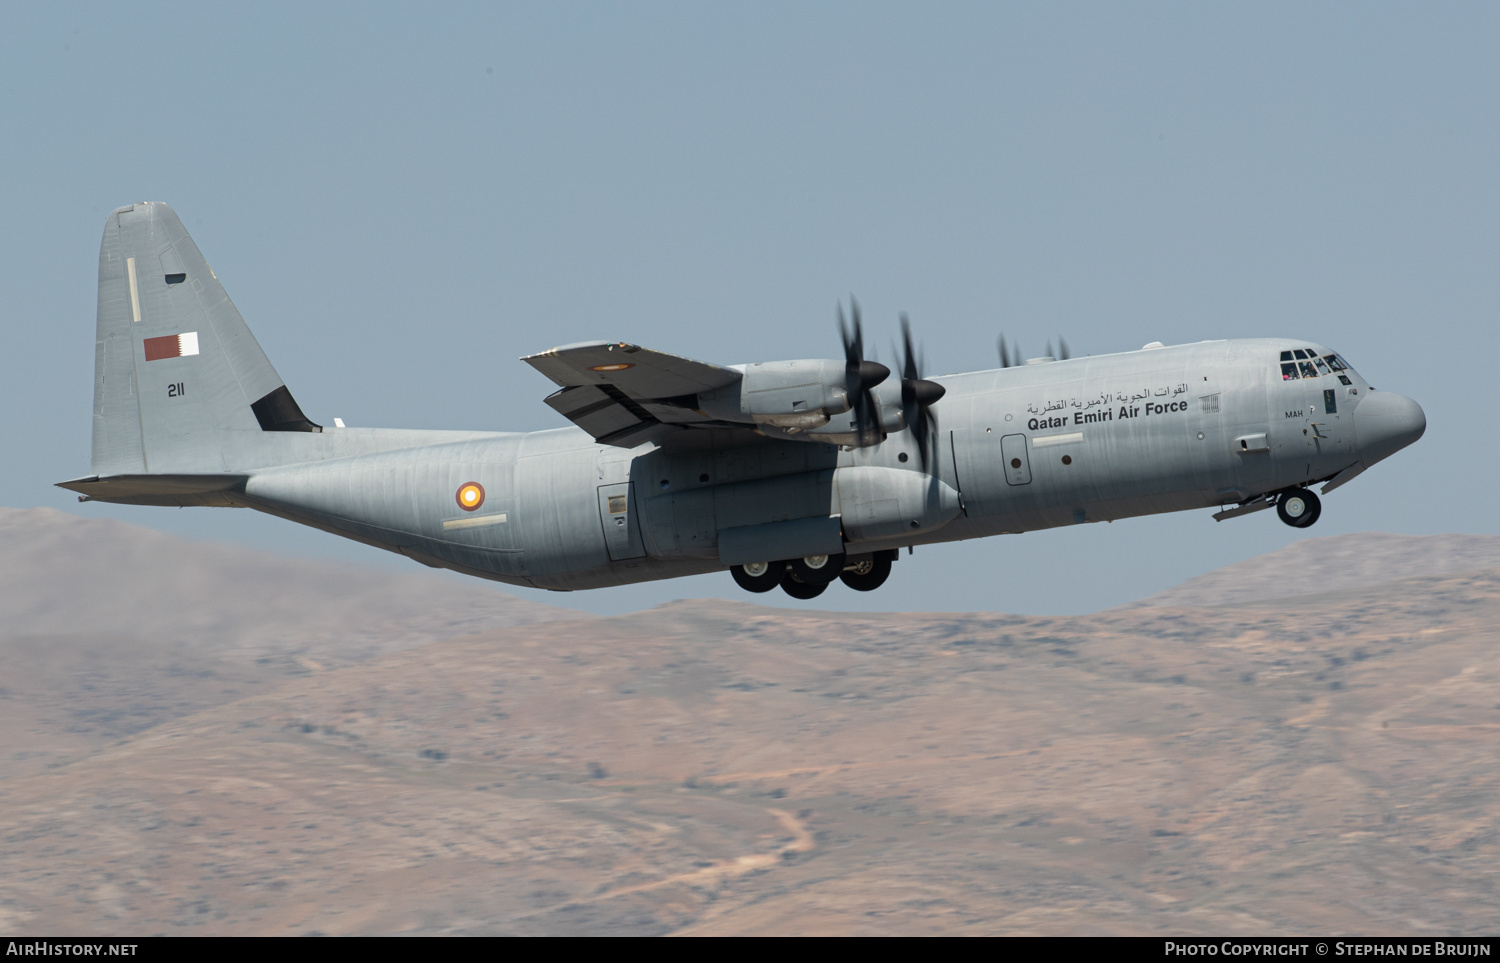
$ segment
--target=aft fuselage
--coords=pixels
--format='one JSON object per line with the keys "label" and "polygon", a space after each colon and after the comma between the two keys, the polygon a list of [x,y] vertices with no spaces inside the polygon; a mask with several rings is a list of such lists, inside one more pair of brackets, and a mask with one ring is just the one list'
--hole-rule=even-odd
{"label": "aft fuselage", "polygon": [[[1362,468],[1421,435],[1399,396],[1362,422],[1358,411],[1373,395],[1368,384],[1324,347],[1298,341],[1259,339],[1209,342],[937,377],[947,392],[934,410],[940,422],[926,464],[905,430],[861,450],[770,439],[751,444],[716,430],[686,430],[631,451],[600,445],[578,428],[442,440],[362,454],[337,455],[341,433],[350,433],[345,448],[361,449],[360,429],[331,429],[305,441],[317,454],[306,462],[252,472],[235,502],[397,551],[424,562],[506,582],[564,591],[723,570],[721,534],[784,521],[836,518],[850,554],[1158,513],[1229,505]],[[1294,349],[1307,356],[1310,375],[1286,376],[1280,356]]]}

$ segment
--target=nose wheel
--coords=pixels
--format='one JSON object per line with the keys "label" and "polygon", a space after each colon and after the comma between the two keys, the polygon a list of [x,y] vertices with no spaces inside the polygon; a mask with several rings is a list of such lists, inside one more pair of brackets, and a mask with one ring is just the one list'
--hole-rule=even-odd
{"label": "nose wheel", "polygon": [[1295,528],[1308,528],[1318,520],[1321,512],[1321,504],[1319,498],[1312,492],[1304,488],[1294,488],[1282,493],[1277,502],[1277,514],[1284,523]]}

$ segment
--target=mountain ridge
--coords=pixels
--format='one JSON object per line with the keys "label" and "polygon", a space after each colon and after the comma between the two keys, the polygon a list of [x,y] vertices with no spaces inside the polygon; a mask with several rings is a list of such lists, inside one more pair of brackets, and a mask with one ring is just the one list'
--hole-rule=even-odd
{"label": "mountain ridge", "polygon": [[[1195,588],[1211,605],[1141,605],[1067,617],[984,613],[850,613],[758,607],[753,601],[687,600],[619,616],[504,623],[533,613],[501,600],[469,610],[467,634],[440,595],[402,597],[354,574],[350,591],[383,592],[401,636],[386,638],[368,610],[353,640],[339,637],[337,620],[301,622],[322,571],[240,554],[191,556],[197,585],[253,583],[291,603],[172,610],[141,603],[150,631],[97,614],[180,570],[182,558],[153,567],[152,551],[179,552],[176,540],[146,536],[83,559],[89,572],[137,568],[133,589],[80,597],[58,582],[91,540],[31,540],[6,538],[0,514],[1,595],[22,618],[0,620],[0,925],[12,930],[104,934],[995,934],[1276,935],[1328,930],[1440,936],[1488,933],[1500,888],[1491,868],[1500,860],[1500,567],[1372,582],[1325,593],[1224,604],[1218,588]],[[1350,545],[1313,546],[1322,558],[1359,553],[1361,578],[1483,559],[1433,543],[1345,536]],[[1289,561],[1277,553],[1238,571],[1236,585],[1277,578]],[[28,523],[84,530],[42,514]]]}

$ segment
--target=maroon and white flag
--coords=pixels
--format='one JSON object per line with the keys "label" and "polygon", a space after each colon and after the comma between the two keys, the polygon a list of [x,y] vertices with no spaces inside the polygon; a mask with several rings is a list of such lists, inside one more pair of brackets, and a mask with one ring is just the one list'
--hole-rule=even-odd
{"label": "maroon and white flag", "polygon": [[199,355],[198,332],[186,332],[181,334],[144,339],[145,360],[149,362],[163,359]]}

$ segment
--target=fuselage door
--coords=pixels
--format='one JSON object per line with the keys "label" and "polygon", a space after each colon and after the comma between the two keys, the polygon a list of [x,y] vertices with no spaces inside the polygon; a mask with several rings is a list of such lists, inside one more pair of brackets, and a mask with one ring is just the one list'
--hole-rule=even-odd
{"label": "fuselage door", "polygon": [[1025,434],[1009,434],[1000,439],[1006,480],[1009,485],[1018,486],[1030,484],[1031,476],[1027,451],[1027,442]]}
{"label": "fuselage door", "polygon": [[617,561],[644,557],[645,551],[634,509],[633,482],[624,482],[598,486],[599,508],[607,550],[611,559]]}
{"label": "fuselage door", "polygon": [[1351,447],[1344,444],[1345,426],[1343,422],[1341,409],[1345,394],[1343,387],[1333,378],[1320,378],[1313,382],[1308,394],[1309,426],[1314,429],[1310,434],[1319,453],[1334,454],[1344,451]]}
{"label": "fuselage door", "polygon": [[[1338,377],[1343,372],[1342,361],[1330,354],[1320,358],[1309,349],[1306,361],[1297,356],[1296,362],[1301,377],[1292,397],[1297,398],[1302,415],[1302,433],[1304,442],[1300,459],[1305,466],[1302,470],[1311,478],[1327,476],[1345,468],[1354,454],[1353,435],[1346,417],[1347,388]],[[1300,356],[1304,351],[1296,350],[1294,354]],[[1287,416],[1296,413],[1289,409]]]}

